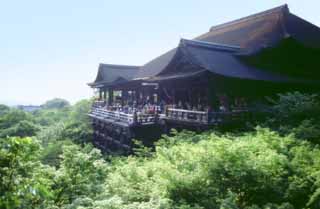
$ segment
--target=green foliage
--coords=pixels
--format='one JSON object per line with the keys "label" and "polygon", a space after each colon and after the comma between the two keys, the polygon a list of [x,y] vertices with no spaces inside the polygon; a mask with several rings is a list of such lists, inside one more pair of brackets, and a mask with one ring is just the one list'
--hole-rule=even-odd
{"label": "green foliage", "polygon": [[[305,119],[307,120],[303,120],[297,127],[293,127],[291,130],[292,134],[294,134],[297,138],[301,139],[305,139],[312,142],[316,144],[320,144],[320,122],[314,119]],[[283,130],[283,132],[287,132],[288,134],[288,128],[287,130]]]}
{"label": "green foliage", "polygon": [[18,137],[34,136],[39,129],[39,128],[34,122],[34,120],[31,114],[17,109],[11,109],[1,116],[0,117],[0,137],[3,138],[9,136],[20,136]]}
{"label": "green foliage", "polygon": [[3,137],[12,136],[25,137],[30,136],[34,136],[37,132],[39,129],[40,128],[33,123],[29,121],[23,120],[24,121],[20,121],[9,128],[2,130],[0,134],[0,137],[5,138]]}
{"label": "green foliage", "polygon": [[35,208],[46,205],[50,201],[51,195],[50,188],[53,182],[47,178],[52,174],[52,170],[42,165],[38,160],[38,156],[40,148],[37,142],[30,138],[13,138],[0,139],[0,208]]}
{"label": "green foliage", "polygon": [[43,127],[36,135],[38,139],[42,142],[42,145],[46,146],[51,143],[56,143],[56,142],[64,139],[63,137],[63,133],[65,129],[65,124],[62,122],[58,122],[60,123],[57,123],[47,127]]}
{"label": "green foliage", "polygon": [[78,143],[92,142],[92,135],[93,133],[91,124],[87,115],[91,108],[92,102],[88,100],[81,100],[81,101],[77,103],[73,106],[65,128],[63,133],[63,137],[66,138],[70,139]]}
{"label": "green foliage", "polygon": [[[110,173],[107,182],[107,194],[112,197],[119,197],[124,208],[133,203],[148,203],[152,201],[164,201],[169,204],[168,208],[247,208],[251,207],[262,208],[289,208],[293,205],[306,207],[310,195],[316,192],[316,182],[314,177],[319,169],[320,150],[305,142],[297,142],[292,136],[282,137],[273,132],[260,128],[257,133],[247,134],[241,137],[227,136],[219,136],[207,133],[198,136],[197,142],[177,140],[182,136],[178,135],[167,139],[175,143],[163,142],[156,147],[156,151],[151,158],[140,159],[130,157],[122,162],[118,162],[114,171]],[[181,135],[185,138],[185,132]]]}
{"label": "green foliage", "polygon": [[65,122],[70,116],[70,108],[65,108],[61,109],[42,109],[35,112],[34,113],[33,115],[35,119],[35,122],[42,126],[49,126],[54,125],[57,123]]}
{"label": "green foliage", "polygon": [[54,180],[55,182],[54,190],[55,194],[55,203],[59,206],[67,204],[70,204],[74,201],[80,198],[94,198],[98,194],[102,192],[103,187],[103,183],[106,177],[107,173],[107,165],[103,159],[100,151],[89,146],[82,149],[77,145],[64,146],[61,164],[59,170],[57,170],[56,176]]}
{"label": "green foliage", "polygon": [[1,104],[0,105],[0,116],[2,116],[7,113],[9,112],[10,108],[8,106]]}
{"label": "green foliage", "polygon": [[152,149],[153,148],[144,146],[142,141],[136,140],[134,138],[133,143],[134,145],[133,150],[133,151],[135,155],[135,156],[142,157],[142,158],[145,157],[151,157],[153,153],[152,154]]}
{"label": "green foliage", "polygon": [[26,121],[32,121],[33,119],[31,114],[23,111],[22,110],[14,109],[15,108],[11,109],[5,114],[0,117],[0,129],[5,129],[9,128],[14,125],[21,121],[25,120]]}
{"label": "green foliage", "polygon": [[62,141],[58,141],[52,142],[46,145],[44,149],[42,150],[40,158],[41,162],[44,164],[52,166],[56,168],[58,168],[60,167],[61,159],[61,155],[63,154],[63,150],[64,146],[72,145],[73,144],[72,141],[66,140],[60,140]]}
{"label": "green foliage", "polygon": [[71,120],[79,122],[84,122],[88,121],[88,118],[86,114],[90,111],[92,105],[92,101],[88,100],[82,100],[78,102],[72,107],[72,110],[70,116]]}
{"label": "green foliage", "polygon": [[[73,106],[57,109],[44,109],[31,114],[19,110],[3,108],[0,119],[0,154],[0,208],[93,209],[224,209],[294,209],[302,208],[315,209],[320,208],[320,149],[319,145],[320,133],[320,106],[317,96],[295,92],[279,96],[279,100],[274,101],[269,118],[262,125],[270,128],[257,128],[253,133],[221,134],[211,131],[200,134],[188,131],[179,132],[172,130],[170,136],[163,136],[152,149],[144,146],[140,142],[135,143],[135,156],[121,157],[109,156],[107,162],[102,154],[87,143],[91,138],[92,131],[87,114],[91,106],[91,101],[83,100]],[[19,136],[24,137],[9,137],[5,136]],[[31,138],[23,136],[35,136]]]}
{"label": "green foliage", "polygon": [[165,137],[156,145],[154,153],[140,145],[141,155],[118,158],[113,156],[108,164],[104,159],[100,152],[88,145],[83,147],[62,140],[47,144],[46,149],[42,149],[39,143],[30,138],[13,138],[1,139],[0,160],[0,191],[1,195],[0,208],[61,208],[68,209],[79,208],[94,209],[98,208],[127,209],[165,209],[169,208],[178,209],[256,209],[272,208],[281,209],[306,208],[314,209],[319,208],[320,198],[320,148],[306,141],[295,139],[292,135],[286,136],[281,136],[267,129],[258,128],[255,132],[236,136],[232,135],[217,135],[211,132],[200,134],[189,132],[174,133],[171,137]]}
{"label": "green foliage", "polygon": [[58,156],[62,154],[62,146],[71,142],[67,140],[72,140],[77,143],[81,143],[90,141],[92,137],[92,129],[87,114],[91,105],[90,101],[84,100],[71,107],[59,109],[42,109],[37,111],[32,114],[16,109],[9,109],[4,115],[0,116],[0,138],[15,136],[23,137],[30,136],[36,136],[39,140],[44,148],[41,155],[41,161],[46,164],[56,167],[60,165],[61,158]]}
{"label": "green foliage", "polygon": [[292,92],[294,93],[280,94],[279,99],[275,100],[270,100],[272,103],[271,113],[268,116],[268,118],[264,125],[273,129],[284,135],[289,134],[295,134],[297,138],[304,139],[317,143],[319,143],[320,135],[319,129],[320,125],[320,101],[318,95],[314,94],[306,94],[298,92]]}
{"label": "green foliage", "polygon": [[280,94],[278,100],[274,102],[273,109],[274,116],[278,121],[278,122],[287,124],[288,123],[294,123],[302,121],[303,119],[307,119],[315,117],[319,117],[320,109],[320,103],[316,94],[306,94],[298,92],[292,92],[294,93]]}
{"label": "green foliage", "polygon": [[42,106],[41,104],[42,108],[47,109],[60,109],[70,106],[70,104],[67,100],[59,98],[55,98],[55,99],[50,100],[45,103]]}
{"label": "green foliage", "polygon": [[91,107],[91,101],[87,100],[83,100],[68,108],[58,109],[46,109],[38,111],[34,114],[36,122],[43,126],[41,130],[37,135],[40,140],[45,144],[56,141],[68,139],[78,143],[90,142],[92,139],[92,127],[90,123],[89,117],[87,115]]}
{"label": "green foliage", "polygon": [[81,143],[90,142],[92,141],[92,136],[93,132],[89,122],[85,123],[78,122],[72,121],[74,122],[67,123],[65,128],[62,134],[63,134],[62,136],[67,139],[70,139],[77,143]]}
{"label": "green foliage", "polygon": [[12,138],[0,139],[0,208],[10,209],[23,208],[43,208],[68,207],[80,202],[87,198],[94,198],[102,192],[107,174],[107,164],[103,159],[100,151],[89,146],[82,148],[77,145],[64,143],[61,154],[62,161],[57,169],[45,165],[40,162],[42,149],[39,143],[31,138],[18,138],[14,137]]}

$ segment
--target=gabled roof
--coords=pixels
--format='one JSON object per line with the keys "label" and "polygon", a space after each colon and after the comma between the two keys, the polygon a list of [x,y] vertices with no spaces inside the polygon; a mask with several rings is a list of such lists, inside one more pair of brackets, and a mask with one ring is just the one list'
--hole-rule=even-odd
{"label": "gabled roof", "polygon": [[247,54],[240,54],[238,57],[247,65],[267,71],[282,74],[296,78],[316,81],[320,81],[320,48],[313,48],[306,46],[302,44],[294,38],[290,37],[280,41],[275,47],[266,48],[259,51],[258,53],[246,55]]}
{"label": "gabled roof", "polygon": [[210,31],[196,38],[197,39],[224,44],[238,45],[245,50],[257,50],[262,47],[270,46],[287,35],[286,25],[286,16],[290,14],[289,10],[286,4],[282,6],[278,7],[259,13],[233,21],[219,25],[211,27]]}
{"label": "gabled roof", "polygon": [[104,86],[117,84],[128,81],[134,79],[139,70],[140,66],[117,65],[112,64],[100,64],[98,69],[98,73],[94,82],[88,84],[89,86],[94,87]]}
{"label": "gabled roof", "polygon": [[237,56],[237,54],[241,49],[237,46],[225,45],[200,41],[182,39],[176,51],[176,53],[171,61],[163,71],[156,76],[150,78],[151,81],[161,80],[183,78],[193,76],[207,72],[222,76],[244,79],[255,80],[260,80],[278,82],[288,82],[294,80],[285,76],[257,69],[244,64]]}
{"label": "gabled roof", "polygon": [[143,78],[150,77],[156,75],[164,69],[171,60],[175,54],[176,52],[176,48],[173,49],[158,57],[154,59],[142,66],[140,70],[137,75],[137,78]]}
{"label": "gabled roof", "polygon": [[[261,49],[274,46],[283,39],[289,37],[293,37],[302,43],[314,47],[320,47],[320,29],[316,26],[290,13],[287,5],[283,5],[266,11],[220,25],[211,27],[210,31],[194,39],[196,40],[227,45],[235,45],[241,48],[241,51],[248,54],[255,53]],[[173,49],[142,66],[137,76],[141,78],[154,76],[160,73],[170,62],[176,53],[177,49]]]}
{"label": "gabled roof", "polygon": [[254,52],[262,48],[271,47],[284,38],[291,37],[310,47],[320,47],[320,29],[316,26],[291,13],[287,5],[283,5],[266,11],[223,24],[211,27],[209,32],[198,37],[197,39],[204,39],[210,42],[215,42],[225,44],[230,44],[239,45],[245,51],[252,51]]}

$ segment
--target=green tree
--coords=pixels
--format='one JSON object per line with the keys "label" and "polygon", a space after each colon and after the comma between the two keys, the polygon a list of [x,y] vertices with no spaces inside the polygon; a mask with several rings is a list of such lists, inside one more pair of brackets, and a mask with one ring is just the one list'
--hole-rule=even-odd
{"label": "green tree", "polygon": [[67,107],[71,106],[70,105],[70,104],[67,100],[59,98],[55,98],[55,99],[50,100],[46,102],[42,105],[41,106],[45,109],[61,109]]}
{"label": "green tree", "polygon": [[5,129],[9,128],[14,125],[21,121],[25,120],[28,121],[32,121],[33,119],[31,114],[23,111],[21,110],[15,109],[11,109],[10,111],[5,114],[1,117],[0,118],[0,129]]}
{"label": "green tree", "polygon": [[0,117],[5,114],[9,112],[10,110],[11,109],[7,106],[2,104],[0,104]]}
{"label": "green tree", "polygon": [[95,149],[90,146],[87,146],[82,149],[77,145],[64,146],[63,152],[62,159],[60,167],[57,171],[55,182],[54,190],[55,194],[55,202],[58,206],[70,204],[74,201],[80,198],[93,198],[103,191],[103,184],[106,178],[107,174],[107,164],[103,159],[101,154],[99,150]]}
{"label": "green tree", "polygon": [[68,145],[72,145],[73,143],[72,141],[68,140],[61,140],[59,141],[53,141],[48,144],[42,149],[40,159],[43,164],[49,165],[56,168],[59,168],[61,163],[62,158],[61,157],[63,153],[63,147]]}
{"label": "green tree", "polygon": [[319,145],[320,141],[320,130],[319,132],[320,124],[320,97],[316,94],[311,94],[296,92],[291,92],[293,93],[279,94],[279,99],[271,100],[271,111],[267,114],[267,120],[261,125],[272,129],[283,135],[293,134],[299,139],[308,140]]}
{"label": "green tree", "polygon": [[320,149],[305,141],[298,141],[292,136],[280,136],[275,132],[259,128],[257,132],[236,136],[230,135],[218,136],[213,133],[205,133],[199,135],[184,133],[171,137],[167,137],[156,146],[156,152],[148,157],[131,157],[115,162],[115,166],[108,175],[105,193],[105,197],[112,197],[108,200],[115,204],[120,204],[119,208],[128,208],[137,203],[136,209],[143,205],[153,204],[153,208],[160,208],[161,203],[167,202],[166,208],[201,208],[205,209],[234,208],[289,208],[317,208],[319,199],[317,178],[319,170]]}
{"label": "green tree", "polygon": [[298,124],[302,121],[306,119],[314,118],[318,118],[320,113],[320,102],[317,94],[309,94],[297,92],[291,92],[293,93],[280,94],[278,100],[272,101],[273,105],[272,110],[274,122],[277,122],[277,124],[285,124],[293,126]]}
{"label": "green tree", "polygon": [[32,136],[36,135],[37,131],[39,131],[39,127],[37,126],[33,123],[29,121],[23,120],[24,121],[19,121],[19,122],[6,129],[3,129],[0,133],[0,137],[2,137],[2,138],[15,136],[22,137]]}
{"label": "green tree", "polygon": [[5,114],[1,117],[0,118],[0,137],[15,136],[25,137],[28,136],[34,136],[39,129],[39,127],[34,123],[34,119],[31,114],[17,109],[11,109],[10,111]]}
{"label": "green tree", "polygon": [[60,109],[42,109],[35,112],[33,114],[35,122],[42,126],[48,127],[47,126],[55,125],[56,123],[60,123],[65,122],[69,119],[70,115],[70,107],[66,108]]}
{"label": "green tree", "polygon": [[17,208],[38,208],[46,206],[50,201],[52,195],[51,191],[52,181],[50,178],[54,172],[48,167],[44,166],[39,162],[38,157],[40,147],[37,142],[30,138],[18,138],[14,137],[12,138],[0,139],[0,208],[10,209]]}
{"label": "green tree", "polygon": [[92,140],[92,136],[93,132],[90,120],[87,114],[89,113],[92,103],[91,101],[87,100],[81,100],[73,106],[71,110],[69,119],[66,123],[66,126],[63,133],[63,137],[69,139],[70,139],[78,143],[91,142]]}

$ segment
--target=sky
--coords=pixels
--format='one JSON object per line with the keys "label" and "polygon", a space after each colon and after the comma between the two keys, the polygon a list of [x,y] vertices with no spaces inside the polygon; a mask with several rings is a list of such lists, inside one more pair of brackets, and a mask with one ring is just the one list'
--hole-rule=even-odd
{"label": "sky", "polygon": [[320,0],[258,0],[243,0],[239,1],[229,0],[186,0],[182,1],[164,0],[155,1],[145,0],[89,0],[57,0],[53,1],[45,0],[0,0],[0,102],[8,105],[25,104],[39,105],[52,98],[64,98],[73,103],[79,100],[91,97],[94,91],[86,85],[95,79],[99,63],[134,65],[142,65],[177,45],[181,38],[190,39],[208,31],[211,26],[226,22],[287,3],[291,12],[311,22],[316,25],[320,26],[320,17],[319,12]]}

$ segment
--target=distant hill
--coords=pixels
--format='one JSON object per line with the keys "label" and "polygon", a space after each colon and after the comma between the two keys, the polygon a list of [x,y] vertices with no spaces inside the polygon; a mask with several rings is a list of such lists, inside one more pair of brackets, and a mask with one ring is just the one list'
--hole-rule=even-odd
{"label": "distant hill", "polygon": [[60,109],[70,106],[70,104],[67,100],[59,98],[56,98],[49,100],[45,102],[45,103],[41,105],[42,108],[47,109]]}
{"label": "distant hill", "polygon": [[31,105],[18,105],[17,108],[24,111],[30,112],[34,112],[34,111],[42,109],[42,108],[41,106]]}

